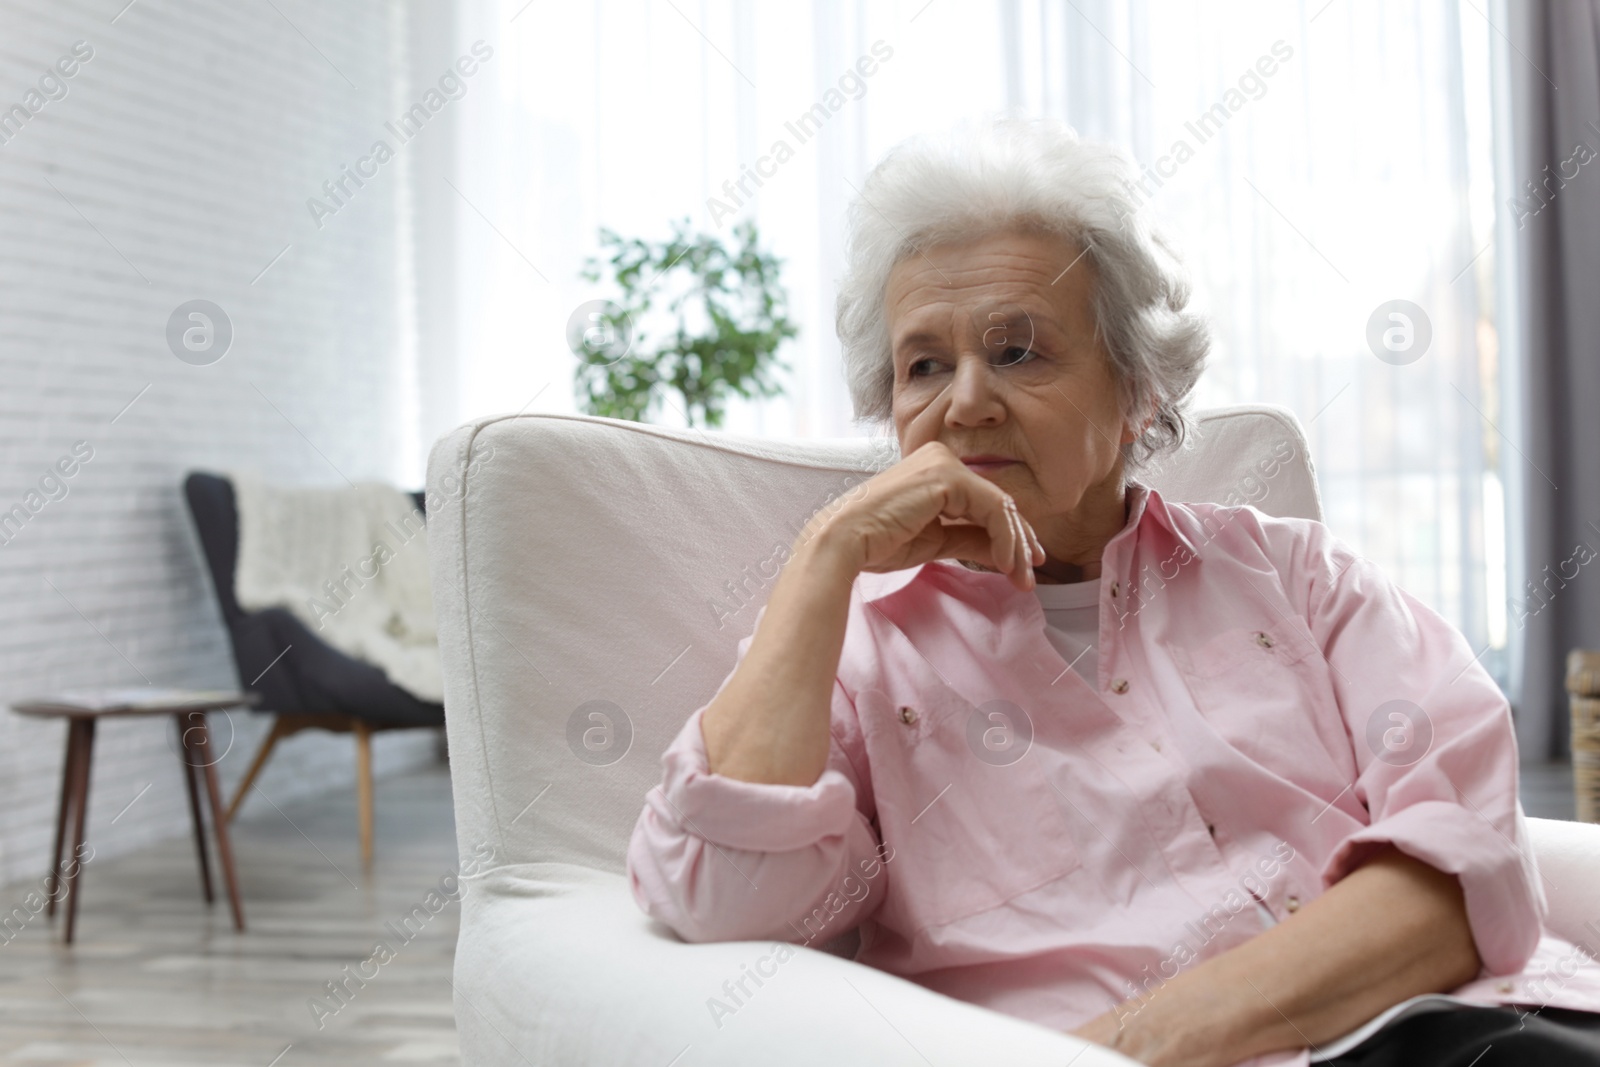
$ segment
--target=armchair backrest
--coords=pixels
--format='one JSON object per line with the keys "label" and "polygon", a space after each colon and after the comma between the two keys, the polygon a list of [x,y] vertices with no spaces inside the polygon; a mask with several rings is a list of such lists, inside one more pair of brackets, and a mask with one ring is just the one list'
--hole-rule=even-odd
{"label": "armchair backrest", "polygon": [[238,537],[238,521],[233,484],[224,476],[202,472],[190,472],[184,482],[185,497],[208,567],[224,622],[231,630],[242,613],[235,595],[234,577],[237,569]]}
{"label": "armchair backrest", "polygon": [[[262,664],[247,662],[247,640],[241,632],[248,616],[239,606],[235,591],[239,541],[239,520],[233,482],[224,475],[194,470],[186,476],[184,483],[185,498],[205,559],[243,688],[261,694],[263,710],[302,710],[303,701],[294,693],[292,682],[282,674],[267,676],[265,684],[251,683],[252,676],[258,679]],[[419,510],[424,510],[425,492],[417,491],[410,494]]]}
{"label": "armchair backrest", "polygon": [[[462,426],[434,444],[427,483],[439,506],[429,521],[431,568],[440,639],[458,838],[463,857],[488,844],[502,863],[553,862],[624,872],[626,843],[647,791],[660,780],[659,756],[693,710],[709,700],[733,666],[739,640],[749,634],[789,548],[815,510],[900,459],[894,439],[772,439],[668,429],[606,418],[538,414],[484,418]],[[1321,519],[1320,503],[1303,431],[1287,408],[1253,405],[1201,411],[1195,445],[1142,477],[1170,499],[1249,503],[1270,514]]]}

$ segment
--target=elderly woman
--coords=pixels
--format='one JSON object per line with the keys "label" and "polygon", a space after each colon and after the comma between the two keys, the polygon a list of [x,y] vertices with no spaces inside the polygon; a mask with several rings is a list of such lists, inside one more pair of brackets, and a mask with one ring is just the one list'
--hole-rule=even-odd
{"label": "elderly woman", "polygon": [[629,844],[628,873],[639,905],[688,940],[769,939],[820,946],[859,926],[858,960],[957,998],[1074,1033],[1150,1065],[1308,1064],[1312,1050],[1338,1064],[1600,1063],[1600,969],[1589,954],[1541,929],[1546,905],[1517,797],[1517,756],[1508,704],[1460,633],[1316,521],[1272,518],[1249,506],[1171,502],[1131,475],[1184,443],[1192,427],[1185,407],[1209,344],[1180,268],[1135,204],[1127,159],[1054,123],[1007,120],[901,145],[871,173],[856,204],[837,318],[858,417],[891,422],[903,458],[805,527],[725,682],[671,744]]}

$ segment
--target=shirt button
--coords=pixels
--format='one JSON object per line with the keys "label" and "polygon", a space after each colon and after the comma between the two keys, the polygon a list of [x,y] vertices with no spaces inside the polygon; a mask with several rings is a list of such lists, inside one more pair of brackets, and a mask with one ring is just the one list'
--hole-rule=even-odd
{"label": "shirt button", "polygon": [[1110,688],[1115,692],[1119,694],[1125,693],[1129,689],[1129,684],[1126,679],[1119,678],[1113,681]]}
{"label": "shirt button", "polygon": [[1257,632],[1255,635],[1257,641],[1264,647],[1272,647],[1274,643],[1272,638],[1264,632]]}
{"label": "shirt button", "polygon": [[1119,593],[1119,581],[1113,581],[1110,588],[1111,595],[1116,598]]}
{"label": "shirt button", "polygon": [[1216,829],[1214,824],[1208,823],[1207,826],[1208,831],[1213,838],[1215,837],[1216,833]]}
{"label": "shirt button", "polygon": [[913,724],[917,721],[918,715],[914,708],[907,706],[901,706],[899,709],[899,714],[902,721],[907,724]]}
{"label": "shirt button", "polygon": [[1291,895],[1286,898],[1285,904],[1286,910],[1292,913],[1297,911],[1300,905],[1300,902],[1297,896]]}
{"label": "shirt button", "polygon": [[1500,981],[1496,987],[1497,991],[1503,994],[1511,994],[1516,990],[1513,981]]}
{"label": "shirt button", "polygon": [[1160,752],[1161,750],[1161,745],[1159,740],[1152,740],[1150,743],[1155,751]]}

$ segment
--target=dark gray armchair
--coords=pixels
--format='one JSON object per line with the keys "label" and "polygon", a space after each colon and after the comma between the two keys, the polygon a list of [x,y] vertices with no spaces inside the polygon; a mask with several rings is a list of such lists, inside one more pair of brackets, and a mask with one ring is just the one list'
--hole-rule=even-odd
{"label": "dark gray armchair", "polygon": [[[245,613],[234,597],[239,528],[233,484],[225,476],[193,471],[185,478],[185,497],[209,567],[243,689],[259,694],[260,702],[252,713],[273,715],[274,723],[231,801],[226,814],[230,821],[280,739],[309,728],[353,733],[356,741],[358,802],[363,863],[370,866],[372,858],[373,799],[370,739],[374,731],[443,726],[444,706],[423,701],[393,684],[380,668],[354,659],[328,645],[291,613],[280,607]],[[424,493],[411,493],[420,511],[424,506]]]}

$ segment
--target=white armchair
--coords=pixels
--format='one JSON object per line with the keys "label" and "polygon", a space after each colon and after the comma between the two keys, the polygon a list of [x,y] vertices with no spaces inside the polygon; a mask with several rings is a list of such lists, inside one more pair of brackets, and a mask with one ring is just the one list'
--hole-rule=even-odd
{"label": "white armchair", "polygon": [[[766,598],[786,550],[812,512],[898,459],[892,440],[774,440],[674,430],[602,418],[532,415],[480,419],[440,439],[430,456],[428,489],[446,503],[429,516],[429,540],[443,669],[458,840],[463,864],[461,929],[455,964],[455,1009],[464,1062],[470,1065],[593,1064],[610,1067],[972,1064],[1129,1067],[1132,1061],[1056,1031],[953,999],[851,961],[855,935],[760,968],[768,977],[729,1015],[710,1007],[774,948],[760,941],[689,945],[639,911],[625,881],[625,849],[646,792],[660,780],[659,756],[691,713],[713,695]],[[1198,446],[1147,479],[1173,499],[1224,500],[1232,492],[1270,514],[1322,517],[1303,434],[1291,412],[1251,405],[1203,412]],[[1542,867],[1561,872],[1547,883],[1554,932],[1576,941],[1600,875],[1600,827],[1531,820]],[[1295,458],[1267,479],[1254,466],[1286,443]]]}

